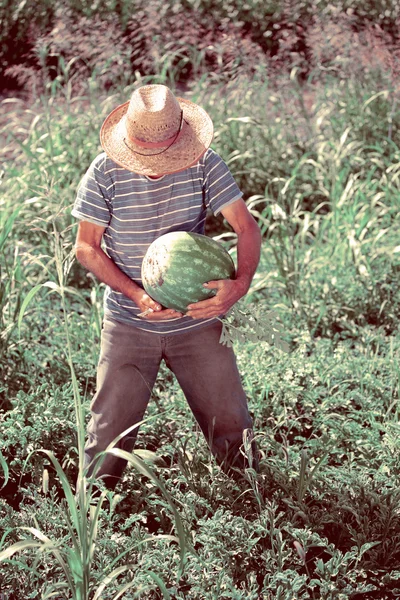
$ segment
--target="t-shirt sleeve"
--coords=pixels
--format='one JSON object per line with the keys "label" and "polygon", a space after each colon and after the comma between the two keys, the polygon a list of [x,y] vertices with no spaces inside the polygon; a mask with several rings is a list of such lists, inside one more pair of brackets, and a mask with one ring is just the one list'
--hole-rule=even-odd
{"label": "t-shirt sleeve", "polygon": [[215,152],[209,150],[205,156],[204,175],[204,187],[203,187],[206,206],[216,215],[226,206],[241,198],[243,194],[236,183],[228,167],[221,157]]}
{"label": "t-shirt sleeve", "polygon": [[71,214],[81,220],[84,220],[102,226],[108,226],[111,217],[109,192],[107,190],[107,184],[106,177],[103,171],[105,160],[100,156],[95,159],[92,163],[82,179],[78,187],[77,196]]}

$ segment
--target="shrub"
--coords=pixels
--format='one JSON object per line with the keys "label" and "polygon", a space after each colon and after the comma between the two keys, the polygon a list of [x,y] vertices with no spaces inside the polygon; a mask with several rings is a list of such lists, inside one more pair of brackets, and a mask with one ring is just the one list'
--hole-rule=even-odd
{"label": "shrub", "polygon": [[54,13],[53,1],[49,0],[40,0],[33,2],[28,2],[21,0],[0,0],[0,77],[3,77],[8,67],[22,61],[31,48],[32,40],[38,35],[46,33],[49,29],[51,25]]}
{"label": "shrub", "polygon": [[[297,66],[303,79],[310,75],[316,63],[323,66],[328,61],[330,68],[337,69],[349,55],[348,42],[360,46],[360,36],[365,29],[377,28],[372,40],[383,34],[386,47],[398,46],[398,24],[400,9],[396,0],[370,1],[367,5],[360,0],[343,0],[339,3],[313,0],[268,2],[253,0],[244,3],[237,0],[170,0],[166,2],[135,0],[100,0],[96,2],[65,0],[55,8],[50,8],[50,0],[41,0],[34,12],[30,3],[2,0],[4,23],[0,36],[2,44],[3,72],[21,85],[41,90],[56,77],[63,85],[72,78],[77,89],[87,77],[96,74],[101,87],[106,90],[130,83],[138,72],[143,77],[154,75],[168,76],[184,85],[206,73],[212,73],[217,80],[229,80],[244,72],[250,76],[261,64],[274,74]],[[369,60],[368,39],[361,43],[365,63]],[[346,55],[338,62],[338,53],[344,49]]]}

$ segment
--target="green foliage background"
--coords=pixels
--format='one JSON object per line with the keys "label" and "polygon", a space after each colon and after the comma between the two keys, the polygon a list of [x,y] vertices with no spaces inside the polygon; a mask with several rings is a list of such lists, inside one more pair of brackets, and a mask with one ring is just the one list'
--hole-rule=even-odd
{"label": "green foliage background", "polygon": [[[1,105],[2,159],[0,325],[1,408],[0,473],[4,472],[0,517],[0,551],[25,538],[18,526],[34,527],[65,546],[72,545],[61,477],[43,454],[34,454],[25,466],[29,452],[43,448],[53,452],[72,487],[78,472],[77,429],[69,360],[73,363],[86,419],[94,387],[101,326],[103,288],[72,258],[76,224],[70,213],[79,179],[100,149],[98,132],[104,117],[139,85],[157,81],[205,107],[215,123],[214,149],[226,160],[262,230],[264,240],[260,265],[249,293],[230,323],[231,336],[247,336],[248,341],[234,344],[262,456],[260,476],[249,471],[246,478],[228,479],[216,466],[172,374],[163,366],[149,406],[150,421],[141,427],[136,448],[157,453],[153,467],[175,501],[188,534],[190,553],[182,578],[176,578],[179,558],[177,543],[155,536],[172,535],[176,526],[170,506],[154,480],[129,467],[119,488],[100,509],[95,558],[90,573],[91,594],[110,567],[128,565],[118,552],[127,549],[132,567],[111,583],[105,598],[114,598],[124,585],[133,584],[123,598],[219,599],[394,598],[400,589],[399,448],[400,189],[399,86],[399,3],[392,1],[282,2],[84,2],[37,3],[1,1],[0,62],[8,88]],[[47,598],[64,577],[59,563],[28,549],[0,563],[0,591],[12,599]],[[289,354],[253,338],[254,316],[266,310],[278,313]],[[235,237],[223,221],[209,218],[208,233],[219,238],[235,257]],[[65,303],[54,291],[62,278]],[[149,575],[150,571],[162,579],[167,593]],[[27,304],[32,288],[46,284]],[[65,325],[70,333],[71,348],[66,346]],[[26,308],[19,328],[21,305]]]}

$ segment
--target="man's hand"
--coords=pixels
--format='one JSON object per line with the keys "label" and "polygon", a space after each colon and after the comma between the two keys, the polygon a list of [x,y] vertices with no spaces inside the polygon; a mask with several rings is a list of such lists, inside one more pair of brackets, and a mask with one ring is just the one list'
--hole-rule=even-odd
{"label": "man's hand", "polygon": [[141,313],[147,311],[147,309],[151,309],[153,311],[148,313],[145,317],[142,317],[143,320],[156,321],[174,319],[182,317],[182,313],[178,312],[173,309],[162,309],[162,306],[151,298],[145,291],[140,288],[130,295],[131,298],[140,309]]}
{"label": "man's hand", "polygon": [[217,294],[212,298],[189,305],[187,315],[195,319],[210,318],[226,314],[237,301],[247,293],[259,261],[261,244],[261,232],[256,222],[248,210],[245,201],[241,198],[222,209],[222,213],[237,235],[238,239],[237,247],[238,261],[238,266],[235,280],[230,280],[211,281],[204,285],[209,289],[218,289]]}
{"label": "man's hand", "polygon": [[195,319],[211,318],[226,314],[237,301],[246,294],[247,290],[241,281],[228,279],[226,280],[211,281],[202,285],[208,289],[217,289],[218,291],[214,297],[189,305],[186,315]]}

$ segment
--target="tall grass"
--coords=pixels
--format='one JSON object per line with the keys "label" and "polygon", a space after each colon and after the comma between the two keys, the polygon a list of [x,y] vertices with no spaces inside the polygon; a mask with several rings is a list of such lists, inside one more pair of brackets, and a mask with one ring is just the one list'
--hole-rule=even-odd
{"label": "tall grass", "polygon": [[[260,224],[269,250],[278,269],[278,277],[273,280],[268,269],[255,278],[255,289],[276,298],[277,294],[272,287],[283,289],[291,310],[306,323],[312,337],[316,335],[331,336],[335,331],[353,337],[359,336],[359,327],[368,324],[383,326],[388,333],[395,331],[398,323],[383,309],[391,302],[395,303],[391,315],[397,314],[398,271],[399,267],[396,234],[398,227],[398,177],[399,151],[388,135],[393,112],[390,101],[380,102],[385,96],[358,89],[354,95],[352,83],[338,91],[335,87],[314,92],[314,104],[306,111],[295,82],[281,93],[270,90],[267,81],[251,87],[228,90],[222,102],[217,101],[217,91],[204,96],[208,110],[214,115],[218,109],[221,125],[215,136],[215,146],[224,157],[246,194],[249,208]],[[338,103],[349,108],[351,122],[346,121],[347,112],[337,114],[334,108]],[[293,104],[285,111],[285,98],[290,92]],[[289,310],[280,302],[280,310]]]}

